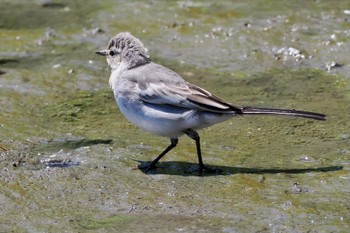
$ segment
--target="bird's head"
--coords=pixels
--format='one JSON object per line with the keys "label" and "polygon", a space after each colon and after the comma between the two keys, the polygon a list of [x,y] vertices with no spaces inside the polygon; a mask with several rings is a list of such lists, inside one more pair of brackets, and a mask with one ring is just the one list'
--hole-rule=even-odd
{"label": "bird's head", "polygon": [[128,68],[130,69],[150,62],[149,56],[147,54],[147,50],[139,39],[135,37],[128,32],[121,32],[111,39],[106,49],[96,52],[97,55],[105,56],[108,63],[112,70],[117,69],[122,62],[125,62]]}

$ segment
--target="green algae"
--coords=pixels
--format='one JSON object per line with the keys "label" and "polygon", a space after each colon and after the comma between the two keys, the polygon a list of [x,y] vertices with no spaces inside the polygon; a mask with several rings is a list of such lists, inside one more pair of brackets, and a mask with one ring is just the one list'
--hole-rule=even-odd
{"label": "green algae", "polygon": [[139,221],[138,220],[137,216],[125,215],[117,215],[109,218],[102,219],[98,220],[94,220],[81,222],[78,224],[83,228],[91,230],[94,229],[98,229],[102,227],[105,228],[115,228],[119,229],[123,227],[122,225],[123,225],[127,224],[125,223],[134,224],[135,221]]}
{"label": "green algae", "polygon": [[[0,26],[1,28],[12,29],[31,29],[50,27],[61,27],[65,29],[71,27],[75,27],[75,31],[79,25],[78,22],[82,22],[98,9],[100,5],[92,1],[86,4],[84,2],[60,1],[60,3],[38,3],[27,1],[28,2],[16,1],[5,1],[0,2],[0,12],[2,19]],[[15,10],[8,10],[10,9],[17,9]],[[73,24],[70,22],[76,22]]]}

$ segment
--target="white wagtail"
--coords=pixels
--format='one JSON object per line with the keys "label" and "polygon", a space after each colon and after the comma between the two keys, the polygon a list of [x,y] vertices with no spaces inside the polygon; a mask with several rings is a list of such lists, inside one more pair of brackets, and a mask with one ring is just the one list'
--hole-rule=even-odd
{"label": "white wagtail", "polygon": [[222,99],[199,87],[186,81],[179,75],[173,71],[161,65],[152,62],[147,54],[147,52],[142,42],[128,32],[122,32],[111,39],[106,49],[95,53],[106,57],[107,62],[111,68],[111,73],[109,82],[120,110],[129,121],[143,129],[154,134],[170,138],[171,143],[162,153],[146,166],[139,167],[146,172],[155,168],[156,163],[168,152],[177,145],[179,137],[185,134],[194,140],[196,145],[199,167],[199,171],[210,170],[203,164],[200,145],[200,138],[196,130],[208,127],[215,124],[225,121],[236,115],[282,115],[309,118],[319,120],[326,120],[326,115],[312,112],[284,109],[245,107],[237,106],[227,102]]}

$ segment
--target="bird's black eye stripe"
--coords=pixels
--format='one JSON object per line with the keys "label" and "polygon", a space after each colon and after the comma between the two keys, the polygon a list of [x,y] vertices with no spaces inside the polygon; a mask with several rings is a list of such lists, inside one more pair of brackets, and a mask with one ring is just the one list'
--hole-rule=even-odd
{"label": "bird's black eye stripe", "polygon": [[110,50],[109,53],[110,56],[114,56],[120,54],[120,51],[116,50]]}

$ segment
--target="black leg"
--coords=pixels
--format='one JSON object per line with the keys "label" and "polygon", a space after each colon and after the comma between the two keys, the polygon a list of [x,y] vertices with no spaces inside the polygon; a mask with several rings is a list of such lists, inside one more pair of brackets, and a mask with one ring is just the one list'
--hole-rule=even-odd
{"label": "black leg", "polygon": [[177,145],[178,141],[178,139],[176,138],[172,139],[170,139],[171,143],[163,152],[150,163],[144,167],[139,166],[140,169],[144,169],[144,172],[147,172],[155,168],[156,163],[166,154]]}
{"label": "black leg", "polygon": [[203,171],[210,172],[220,172],[220,170],[218,169],[213,169],[205,166],[202,159],[200,143],[200,139],[199,134],[195,131],[191,129],[188,129],[184,131],[184,133],[194,140],[195,140],[196,144],[197,154],[198,158],[199,172],[202,173]]}
{"label": "black leg", "polygon": [[184,133],[194,140],[195,140],[196,144],[197,154],[198,158],[199,170],[200,172],[206,169],[203,163],[201,152],[200,143],[200,139],[199,134],[195,131],[191,129],[188,129],[184,131]]}

